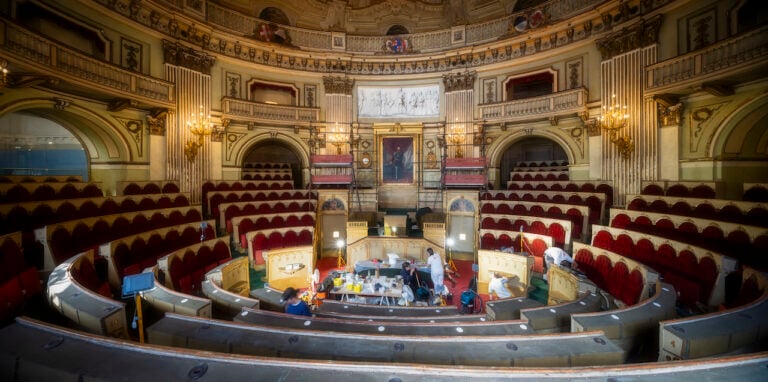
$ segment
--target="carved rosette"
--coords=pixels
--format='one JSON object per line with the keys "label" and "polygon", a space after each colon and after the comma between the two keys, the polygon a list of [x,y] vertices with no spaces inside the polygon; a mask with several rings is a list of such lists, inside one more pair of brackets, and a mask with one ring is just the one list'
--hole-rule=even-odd
{"label": "carved rosette", "polygon": [[476,72],[469,72],[443,75],[443,81],[446,93],[455,91],[468,90],[473,90],[476,78]]}
{"label": "carved rosette", "polygon": [[634,25],[616,32],[609,34],[605,37],[596,41],[597,47],[601,54],[603,60],[607,60],[618,55],[657,43],[659,31],[661,24],[661,15],[657,15],[649,20],[644,20]]}
{"label": "carved rosette", "polygon": [[182,45],[178,43],[174,43],[163,39],[164,60],[166,64],[184,67],[207,75],[211,75],[211,69],[215,60],[214,56],[207,55],[206,53],[197,51]]}
{"label": "carved rosette", "polygon": [[325,76],[327,77],[323,77],[323,82],[325,89],[325,94],[333,94],[352,95],[352,91],[354,83],[354,80],[348,78],[329,76]]}

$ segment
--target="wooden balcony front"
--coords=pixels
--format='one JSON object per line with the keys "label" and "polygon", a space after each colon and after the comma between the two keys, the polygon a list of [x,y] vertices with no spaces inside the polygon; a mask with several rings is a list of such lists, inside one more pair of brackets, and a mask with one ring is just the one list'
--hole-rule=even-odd
{"label": "wooden balcony front", "polygon": [[246,100],[223,97],[221,101],[222,107],[222,118],[230,119],[248,123],[265,124],[298,125],[307,126],[312,122],[319,120],[320,109],[316,108],[293,106],[275,105]]}
{"label": "wooden balcony front", "polygon": [[587,111],[588,91],[584,88],[578,88],[554,93],[547,95],[491,104],[479,105],[481,118],[482,119],[489,122],[511,122],[530,121],[544,119],[556,120],[561,117],[576,115]]}

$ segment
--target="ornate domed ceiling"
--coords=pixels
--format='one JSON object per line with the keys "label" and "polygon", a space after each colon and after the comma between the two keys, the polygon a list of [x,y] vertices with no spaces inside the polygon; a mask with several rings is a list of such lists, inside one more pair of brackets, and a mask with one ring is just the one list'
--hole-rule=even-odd
{"label": "ornate domed ceiling", "polygon": [[479,22],[499,18],[518,10],[533,7],[545,2],[545,0],[293,0],[289,2],[282,1],[238,0],[215,0],[216,3],[247,15],[260,18],[278,24],[289,25],[303,28],[330,31],[337,31],[360,35],[389,35],[427,32],[446,28],[452,26]]}

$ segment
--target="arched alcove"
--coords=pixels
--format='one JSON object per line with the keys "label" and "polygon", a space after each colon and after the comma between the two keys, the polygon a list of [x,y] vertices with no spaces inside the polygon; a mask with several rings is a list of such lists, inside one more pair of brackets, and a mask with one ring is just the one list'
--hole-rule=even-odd
{"label": "arched alcove", "polygon": [[280,8],[272,7],[265,7],[259,14],[259,18],[266,21],[282,25],[290,25],[290,22],[287,16]]}
{"label": "arched alcove", "polygon": [[304,183],[302,176],[302,160],[292,147],[285,142],[277,139],[266,139],[258,142],[248,149],[241,166],[243,166],[247,163],[286,163],[290,164],[295,188],[301,188]]}
{"label": "arched alcove", "polygon": [[81,175],[85,181],[89,179],[88,159],[83,145],[68,129],[54,121],[37,116],[21,112],[15,112],[0,117],[0,163],[4,163],[2,170],[4,175]]}
{"label": "arched alcove", "polygon": [[507,147],[503,154],[499,164],[500,174],[500,184],[502,188],[506,187],[507,182],[510,178],[510,172],[514,167],[516,162],[523,161],[567,161],[568,157],[566,151],[556,142],[550,139],[542,137],[528,137],[516,141]]}

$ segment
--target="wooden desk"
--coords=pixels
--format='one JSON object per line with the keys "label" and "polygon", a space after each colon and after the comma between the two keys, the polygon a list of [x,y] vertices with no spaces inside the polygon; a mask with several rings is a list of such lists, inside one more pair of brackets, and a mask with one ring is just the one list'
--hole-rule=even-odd
{"label": "wooden desk", "polygon": [[[350,301],[350,296],[361,297],[368,297],[379,298],[379,305],[395,305],[397,301],[402,295],[402,287],[398,285],[395,279],[381,276],[379,277],[368,277],[363,284],[361,291],[355,291],[352,287],[353,285],[345,282],[343,285],[333,288],[330,292],[330,294],[342,295],[341,301]],[[374,288],[377,283],[382,285],[377,292]],[[393,284],[397,285],[393,289]]]}

